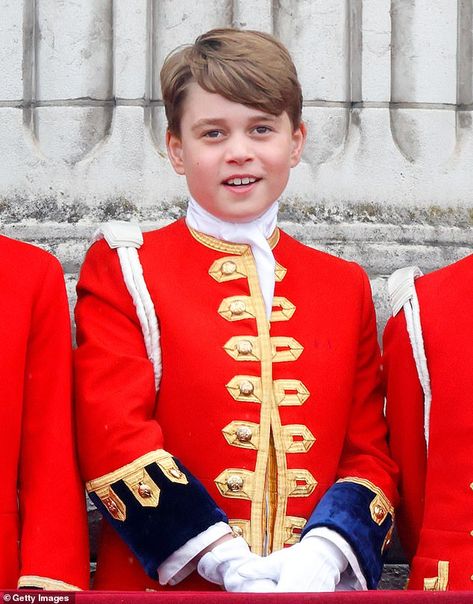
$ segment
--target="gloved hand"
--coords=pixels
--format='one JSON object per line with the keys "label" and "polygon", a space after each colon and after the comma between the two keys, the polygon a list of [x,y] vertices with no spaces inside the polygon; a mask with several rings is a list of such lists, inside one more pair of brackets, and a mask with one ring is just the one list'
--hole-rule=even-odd
{"label": "gloved hand", "polygon": [[237,592],[270,592],[275,591],[276,583],[263,576],[256,576],[255,578],[243,577],[239,572],[239,568],[244,564],[250,561],[260,560],[261,558],[255,554],[251,553],[247,544],[242,537],[237,537],[223,542],[204,555],[199,561],[197,567],[198,572],[202,577],[211,582],[223,586],[226,591]]}
{"label": "gloved hand", "polygon": [[243,577],[253,580],[266,578],[277,582],[276,592],[333,592],[340,579],[340,575],[346,570],[348,563],[347,559],[338,547],[329,540],[319,536],[307,536],[298,543],[290,547],[275,552],[264,558],[252,559],[239,567],[239,574]]}

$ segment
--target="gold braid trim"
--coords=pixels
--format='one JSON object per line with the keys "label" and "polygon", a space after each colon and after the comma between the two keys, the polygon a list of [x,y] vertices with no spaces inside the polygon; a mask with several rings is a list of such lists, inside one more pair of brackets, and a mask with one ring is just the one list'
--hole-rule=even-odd
{"label": "gold braid trim", "polygon": [[42,589],[52,591],[82,591],[79,587],[69,584],[59,580],[33,575],[24,575],[19,578],[17,587],[18,589],[28,587]]}
{"label": "gold braid trim", "polygon": [[[200,243],[211,249],[227,253],[242,255],[250,246],[246,244],[240,244],[228,242],[218,239],[188,227],[191,235]],[[280,232],[277,226],[273,232],[267,240],[270,247],[272,250],[277,244],[280,237]]]}

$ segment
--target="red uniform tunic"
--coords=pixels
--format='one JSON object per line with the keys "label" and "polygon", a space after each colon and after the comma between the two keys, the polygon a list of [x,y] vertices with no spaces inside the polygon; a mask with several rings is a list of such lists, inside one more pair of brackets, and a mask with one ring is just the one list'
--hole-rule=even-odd
{"label": "red uniform tunic", "polygon": [[423,397],[402,312],[388,322],[384,336],[384,362],[387,384],[387,413],[390,430],[390,442],[393,455],[399,464],[401,472],[401,505],[399,511],[399,530],[402,543],[412,563],[408,587],[412,589],[459,590],[473,590],[473,458],[471,446],[473,430],[473,407],[471,399],[473,390],[472,356],[468,353],[472,346],[473,316],[471,309],[471,296],[473,292],[473,255],[450,266],[415,280],[419,300],[422,329],[432,392],[428,457],[424,437],[424,412]]}
{"label": "red uniform tunic", "polygon": [[[273,311],[268,323],[251,250],[247,245],[227,243],[190,230],[182,220],[163,229],[144,234],[144,243],[139,252],[146,280],[160,324],[163,372],[157,399],[155,391],[152,366],[146,356],[142,333],[130,295],[125,287],[116,253],[102,240],[90,249],[80,275],[76,316],[78,329],[77,367],[79,446],[83,474],[102,500],[124,509],[124,502],[108,489],[127,463],[132,471],[140,469],[141,457],[157,449],[167,449],[192,471],[258,554],[296,543],[310,514],[328,488],[341,478],[370,489],[373,520],[380,524],[390,515],[395,494],[393,465],[387,454],[379,376],[379,355],[376,340],[375,319],[368,280],[360,267],[304,246],[277,229],[270,240],[276,261],[276,281]],[[147,578],[118,536],[107,528],[99,555],[96,587],[128,589],[158,588],[157,582]],[[98,478],[113,472],[109,481]]]}
{"label": "red uniform tunic", "polygon": [[71,412],[71,348],[69,315],[63,277],[59,264],[50,254],[30,245],[0,237],[0,315],[2,324],[0,332],[0,458],[3,478],[0,505],[0,588],[11,589],[20,585],[54,589],[87,588],[89,571],[85,500],[76,465]]}

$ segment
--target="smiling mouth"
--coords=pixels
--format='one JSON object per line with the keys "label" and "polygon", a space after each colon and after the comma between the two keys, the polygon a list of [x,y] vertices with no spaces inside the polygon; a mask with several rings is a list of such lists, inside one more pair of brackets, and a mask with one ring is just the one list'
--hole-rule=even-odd
{"label": "smiling mouth", "polygon": [[223,182],[224,185],[228,185],[233,187],[246,186],[254,183],[259,181],[261,179],[253,177],[233,177]]}

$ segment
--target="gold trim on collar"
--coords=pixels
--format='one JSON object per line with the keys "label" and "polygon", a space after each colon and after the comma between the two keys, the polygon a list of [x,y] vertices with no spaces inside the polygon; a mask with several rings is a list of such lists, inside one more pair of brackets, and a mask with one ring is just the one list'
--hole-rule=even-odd
{"label": "gold trim on collar", "polygon": [[50,591],[82,591],[79,587],[66,583],[62,581],[45,577],[33,575],[23,575],[18,579],[17,589],[30,587],[42,589]]}
{"label": "gold trim on collar", "polygon": [[[250,246],[247,244],[241,244],[224,241],[198,231],[188,226],[188,228],[192,236],[199,242],[209,248],[214,250],[232,254],[237,254],[242,255]],[[280,232],[277,226],[273,232],[267,240],[270,247],[272,249],[276,246],[279,241],[280,236]]]}
{"label": "gold trim on collar", "polygon": [[440,560],[438,563],[438,576],[430,578],[424,578],[424,591],[446,591],[448,587],[449,567],[449,562]]}

